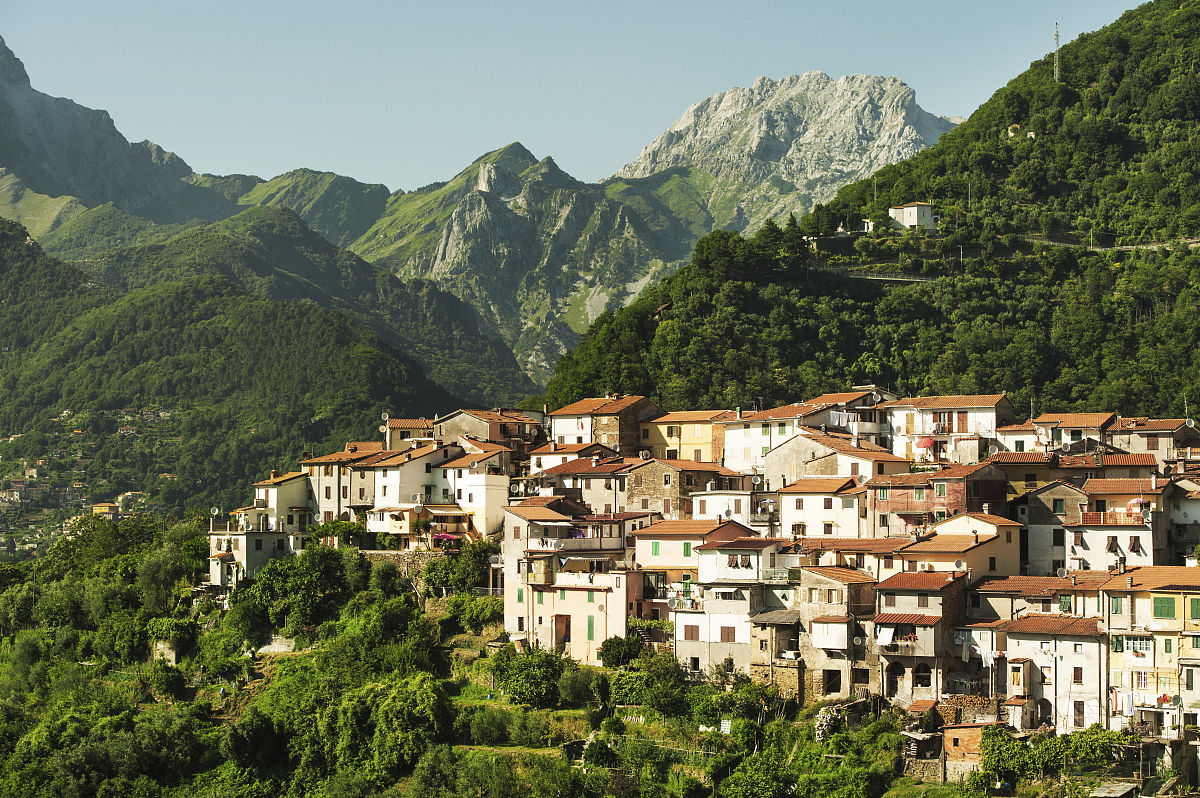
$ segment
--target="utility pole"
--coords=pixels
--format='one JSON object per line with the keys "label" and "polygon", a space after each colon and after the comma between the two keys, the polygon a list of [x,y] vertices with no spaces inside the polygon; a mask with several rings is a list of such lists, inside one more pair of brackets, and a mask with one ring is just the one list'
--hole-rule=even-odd
{"label": "utility pole", "polygon": [[1056,84],[1061,82],[1060,77],[1059,42],[1059,33],[1058,22],[1055,23],[1054,42],[1053,78]]}

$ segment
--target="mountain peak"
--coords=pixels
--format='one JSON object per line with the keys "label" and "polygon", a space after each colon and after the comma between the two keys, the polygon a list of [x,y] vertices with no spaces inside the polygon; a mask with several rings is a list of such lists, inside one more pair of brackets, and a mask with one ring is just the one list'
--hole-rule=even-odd
{"label": "mountain peak", "polygon": [[30,80],[23,64],[20,60],[7,46],[2,37],[0,37],[0,83],[18,86],[26,88],[30,88]]}

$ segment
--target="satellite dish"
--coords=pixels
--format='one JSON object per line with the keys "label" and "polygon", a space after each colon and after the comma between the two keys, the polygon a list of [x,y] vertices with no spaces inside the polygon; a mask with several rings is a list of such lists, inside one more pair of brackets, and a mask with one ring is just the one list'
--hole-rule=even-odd
{"label": "satellite dish", "polygon": [[752,479],[752,484],[757,485],[762,484],[762,477],[756,474]]}
{"label": "satellite dish", "polygon": [[1152,515],[1150,510],[1145,510],[1142,514],[1143,521],[1148,524],[1152,521]]}
{"label": "satellite dish", "polygon": [[962,570],[965,565],[964,561],[960,560],[956,560],[954,564],[955,570]]}
{"label": "satellite dish", "polygon": [[519,484],[515,483],[511,485],[509,490],[510,494],[516,495],[520,492],[520,488]]}
{"label": "satellite dish", "polygon": [[865,639],[862,637],[853,637],[853,645],[859,647],[865,645]]}
{"label": "satellite dish", "polygon": [[1065,567],[1059,567],[1056,572],[1056,575],[1060,578],[1065,578],[1068,572]]}
{"label": "satellite dish", "polygon": [[644,449],[639,451],[639,459],[646,460],[650,459],[650,451]]}
{"label": "satellite dish", "polygon": [[726,518],[731,518],[732,516],[732,512],[731,510],[727,508],[724,514]]}
{"label": "satellite dish", "polygon": [[992,455],[998,454],[1000,450],[998,446],[992,445],[989,449],[989,454]]}
{"label": "satellite dish", "polygon": [[385,411],[381,413],[381,419],[385,422],[389,420],[389,412]]}
{"label": "satellite dish", "polygon": [[220,509],[214,506],[210,508],[210,513],[214,518],[220,514]]}
{"label": "satellite dish", "polygon": [[387,431],[387,426],[388,425],[384,424],[378,427],[378,431],[386,433]]}
{"label": "satellite dish", "polygon": [[420,499],[419,495],[417,494],[411,494],[410,497],[410,501],[414,503],[419,503]]}
{"label": "satellite dish", "polygon": [[1180,707],[1182,704],[1182,700],[1180,695],[1173,695],[1171,699],[1171,705],[1174,707]]}
{"label": "satellite dish", "polygon": [[1195,423],[1194,419],[1190,418],[1188,418],[1185,423],[1187,427],[1191,428],[1195,428]]}

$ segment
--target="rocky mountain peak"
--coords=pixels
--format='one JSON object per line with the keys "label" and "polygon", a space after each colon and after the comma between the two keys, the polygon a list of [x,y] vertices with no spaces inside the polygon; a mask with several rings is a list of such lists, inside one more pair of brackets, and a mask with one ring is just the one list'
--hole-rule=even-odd
{"label": "rocky mountain peak", "polygon": [[0,38],[0,84],[6,84],[26,88],[30,87],[30,80],[23,64],[20,60],[8,47],[1,36]]}

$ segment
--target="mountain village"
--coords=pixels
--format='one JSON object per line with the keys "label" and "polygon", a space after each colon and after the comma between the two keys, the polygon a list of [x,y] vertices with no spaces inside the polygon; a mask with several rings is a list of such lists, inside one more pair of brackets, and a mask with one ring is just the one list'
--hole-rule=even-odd
{"label": "mountain village", "polygon": [[[1061,734],[1093,725],[1136,730],[1165,762],[1177,762],[1200,710],[1200,575],[1192,554],[1200,540],[1200,437],[1192,419],[1125,418],[1110,412],[1044,413],[1018,424],[1006,394],[902,397],[869,385],[765,410],[667,411],[646,397],[615,394],[578,401],[551,412],[463,409],[432,419],[386,418],[381,441],[352,442],[254,484],[254,501],[210,525],[210,583],[227,591],[271,560],[316,543],[332,520],[358,524],[368,547],[404,551],[454,549],[464,541],[493,538],[503,553],[492,561],[491,590],[503,596],[505,633],[518,646],[544,647],[594,665],[605,639],[639,633],[695,674],[728,664],[802,702],[880,696],[918,716],[934,710],[943,721],[946,779],[977,767],[979,730],[999,722],[1025,734],[1048,724]],[[914,752],[935,735],[912,732]]]}

